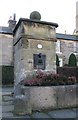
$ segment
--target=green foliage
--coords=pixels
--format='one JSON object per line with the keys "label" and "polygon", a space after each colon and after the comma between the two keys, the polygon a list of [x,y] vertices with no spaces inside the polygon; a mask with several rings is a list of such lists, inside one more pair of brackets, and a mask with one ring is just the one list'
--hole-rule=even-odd
{"label": "green foliage", "polygon": [[14,67],[12,66],[0,66],[0,69],[2,69],[2,84],[5,85],[13,84],[14,82]]}
{"label": "green foliage", "polygon": [[77,62],[76,57],[74,54],[71,54],[69,58],[69,63],[68,61],[69,66],[72,66],[70,67],[74,66],[73,67],[76,66],[77,66]]}
{"label": "green foliage", "polygon": [[59,66],[59,58],[57,54],[56,55],[56,66]]}

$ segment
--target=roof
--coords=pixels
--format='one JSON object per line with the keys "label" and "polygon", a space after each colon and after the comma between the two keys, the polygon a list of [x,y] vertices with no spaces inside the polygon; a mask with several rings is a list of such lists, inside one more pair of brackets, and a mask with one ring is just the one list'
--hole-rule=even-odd
{"label": "roof", "polygon": [[[71,41],[78,41],[78,36],[75,35],[70,35],[70,34],[62,34],[62,33],[56,33],[56,37],[57,39],[64,39],[64,40],[69,40],[70,41],[71,40]],[[1,34],[11,34],[12,36],[13,32],[12,29],[8,27],[3,27],[3,26],[0,26],[0,32]],[[46,23],[47,24],[48,23],[48,24],[51,24],[51,25],[56,24],[57,26],[58,24],[55,23],[50,23],[50,22],[43,22],[43,21],[41,21],[42,24]],[[18,25],[17,24],[14,30],[16,30],[21,22],[20,20],[19,23],[17,23]],[[35,20],[30,20],[30,19],[23,19],[22,17],[21,20],[23,19],[23,22],[24,20],[27,20],[27,21],[35,21]],[[38,22],[40,22],[38,21]],[[37,22],[37,21],[36,21]]]}
{"label": "roof", "polygon": [[20,18],[16,26],[15,25],[15,29],[13,31],[14,35],[15,33],[22,21],[25,22],[23,21],[29,22],[38,23],[46,25],[50,25],[53,26],[58,27],[58,24],[56,23],[49,22],[37,20],[24,18]]}
{"label": "roof", "polygon": [[13,34],[13,32],[11,28],[7,27],[0,26],[0,33],[3,34]]}
{"label": "roof", "polygon": [[66,34],[56,33],[56,38],[59,39],[69,40],[73,41],[77,41],[78,40],[78,36],[74,35]]}

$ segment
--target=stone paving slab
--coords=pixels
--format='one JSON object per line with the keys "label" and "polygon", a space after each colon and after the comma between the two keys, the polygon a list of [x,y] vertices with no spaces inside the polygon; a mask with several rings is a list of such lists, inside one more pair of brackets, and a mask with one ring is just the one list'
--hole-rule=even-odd
{"label": "stone paving slab", "polygon": [[[8,116],[6,116],[1,119],[4,120],[11,120],[11,119],[15,120],[19,119],[20,120],[31,120],[30,116],[29,115],[23,116],[10,116],[11,114]],[[5,115],[6,115],[6,114],[5,113]]]}
{"label": "stone paving slab", "polygon": [[3,102],[2,100],[2,106],[4,106],[13,105],[13,101],[9,101]]}
{"label": "stone paving slab", "polygon": [[14,116],[12,112],[4,112],[3,114],[2,112],[2,117],[7,118],[7,117],[11,117],[12,118]]}
{"label": "stone paving slab", "polygon": [[76,113],[71,111],[72,110],[59,110],[57,111],[51,111],[46,113],[40,112],[36,112],[31,114],[33,115],[18,116],[13,115],[13,113],[9,112],[7,112],[3,113],[3,119],[1,120],[12,120],[12,119],[16,120],[20,119],[18,120],[42,120],[40,119],[45,120],[78,120],[78,117],[77,119],[74,113]]}
{"label": "stone paving slab", "polygon": [[76,118],[77,116],[76,112],[72,111],[73,110],[69,110],[65,109],[67,110],[57,110],[49,112],[48,111],[48,115],[49,115],[53,118],[59,118],[57,119],[62,118]]}
{"label": "stone paving slab", "polygon": [[3,118],[0,120],[33,120],[35,119],[25,118]]}
{"label": "stone paving slab", "polygon": [[72,108],[74,109],[70,109],[75,112],[77,117],[78,117],[78,108]]}
{"label": "stone paving slab", "polygon": [[9,92],[9,93],[13,92],[14,88],[12,87],[4,87],[1,89],[2,93],[7,92],[5,93]]}
{"label": "stone paving slab", "polygon": [[32,114],[32,118],[52,118],[50,116],[45,113],[41,112],[37,112]]}

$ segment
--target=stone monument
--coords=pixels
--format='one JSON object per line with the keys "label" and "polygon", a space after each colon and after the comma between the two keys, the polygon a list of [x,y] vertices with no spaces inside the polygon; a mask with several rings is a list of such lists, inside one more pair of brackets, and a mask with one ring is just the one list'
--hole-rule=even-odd
{"label": "stone monument", "polygon": [[[17,91],[16,95],[18,95],[19,90],[15,90],[19,87],[17,87],[21,80],[25,79],[28,76],[32,77],[31,76],[33,71],[38,69],[42,70],[46,72],[47,71],[54,71],[52,72],[56,73],[56,48],[55,44],[56,40],[56,29],[58,26],[58,24],[50,22],[40,21],[41,17],[40,13],[39,13],[36,11],[35,11],[30,14],[30,19],[22,18],[20,18],[13,32],[14,32],[14,67],[15,91]],[[16,101],[15,103],[17,103]]]}
{"label": "stone monument", "polygon": [[56,27],[58,27],[58,24],[49,22],[42,21],[38,20],[38,17],[39,17],[40,20],[40,14],[39,15],[37,11],[36,13],[37,17],[35,17],[34,17],[35,11],[34,14],[31,13],[30,18],[34,18],[34,19],[32,19],[20,18],[20,19],[17,24],[14,30],[14,66],[15,80],[15,84],[19,83],[20,80],[24,78],[28,74],[34,70],[41,69],[45,71],[52,71],[56,73],[56,48],[55,44],[56,40]]}

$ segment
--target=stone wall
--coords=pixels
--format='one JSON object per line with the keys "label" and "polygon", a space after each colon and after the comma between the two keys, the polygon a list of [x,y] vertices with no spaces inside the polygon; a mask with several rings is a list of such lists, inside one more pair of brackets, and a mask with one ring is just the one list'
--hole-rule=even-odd
{"label": "stone wall", "polygon": [[14,76],[13,63],[13,36],[9,34],[0,34],[0,72],[1,70],[0,74],[1,72],[0,77],[0,85],[3,84],[1,85],[6,85],[13,84],[14,80]]}
{"label": "stone wall", "polygon": [[1,42],[0,47],[0,65],[13,65],[13,36],[11,35],[4,34],[0,34],[0,44]]}
{"label": "stone wall", "polygon": [[[58,38],[57,41],[60,41],[60,45],[55,47],[60,47],[56,49],[60,49],[59,54],[57,50],[57,53],[60,59],[61,57],[63,61],[63,65],[68,64],[68,61],[71,54],[73,53],[78,53],[78,42],[76,41],[67,40],[61,39],[59,40]],[[77,55],[75,54],[76,56],[77,58]],[[77,60],[78,62],[78,57]]]}

